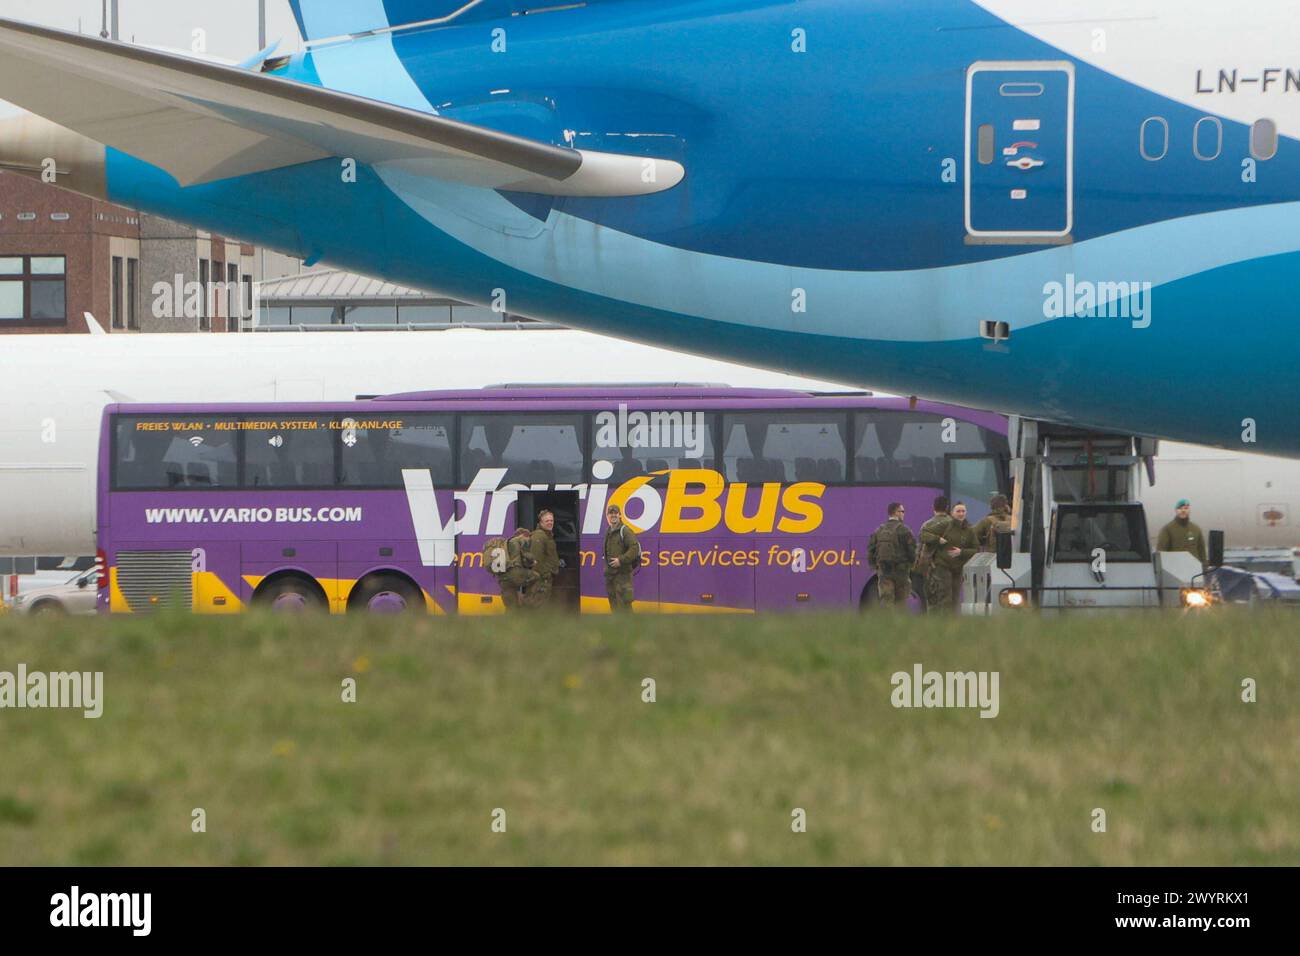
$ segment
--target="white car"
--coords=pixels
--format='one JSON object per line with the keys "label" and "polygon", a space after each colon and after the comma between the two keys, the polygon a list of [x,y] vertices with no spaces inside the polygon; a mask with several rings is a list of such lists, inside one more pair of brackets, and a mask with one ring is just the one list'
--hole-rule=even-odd
{"label": "white car", "polygon": [[69,579],[61,583],[34,588],[20,593],[12,600],[12,610],[18,613],[31,614],[92,614],[96,612],[96,582],[97,568],[93,568],[79,572]]}

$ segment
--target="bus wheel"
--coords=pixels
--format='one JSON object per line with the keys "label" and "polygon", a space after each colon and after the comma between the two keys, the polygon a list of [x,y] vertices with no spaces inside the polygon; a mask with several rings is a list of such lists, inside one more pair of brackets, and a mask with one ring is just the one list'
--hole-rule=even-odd
{"label": "bus wheel", "polygon": [[376,575],[360,582],[348,600],[349,610],[363,611],[370,614],[397,614],[425,610],[424,596],[418,588],[405,578],[394,575]]}
{"label": "bus wheel", "polygon": [[864,588],[860,598],[859,609],[862,613],[878,608],[880,602],[876,578],[872,578]]}
{"label": "bus wheel", "polygon": [[[907,610],[912,613],[924,615],[926,608],[923,590],[923,579],[918,576],[912,576],[911,581],[912,585],[907,602]],[[866,612],[880,609],[880,602],[877,579],[873,577],[865,587],[860,598],[859,607],[860,612]],[[918,587],[918,582],[922,583],[922,587]]]}
{"label": "bus wheel", "polygon": [[278,613],[297,613],[324,610],[327,605],[318,585],[296,577],[286,577],[267,584],[255,597],[255,603]]}

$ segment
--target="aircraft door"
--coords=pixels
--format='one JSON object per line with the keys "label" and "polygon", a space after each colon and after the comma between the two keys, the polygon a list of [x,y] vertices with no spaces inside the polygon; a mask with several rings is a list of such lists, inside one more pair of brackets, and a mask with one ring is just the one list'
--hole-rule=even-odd
{"label": "aircraft door", "polygon": [[1073,130],[1074,66],[1068,61],[983,61],[972,64],[967,71],[965,222],[969,242],[1018,242],[1038,240],[1045,243],[1067,241],[1073,225]]}

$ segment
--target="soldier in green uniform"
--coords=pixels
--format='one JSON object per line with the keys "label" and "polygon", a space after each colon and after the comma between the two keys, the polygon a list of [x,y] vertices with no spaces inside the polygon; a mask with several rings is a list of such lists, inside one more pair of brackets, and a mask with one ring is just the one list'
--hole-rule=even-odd
{"label": "soldier in green uniform", "polygon": [[1156,550],[1161,552],[1182,551],[1196,555],[1204,567],[1207,557],[1204,534],[1198,525],[1190,521],[1190,502],[1186,499],[1180,499],[1175,506],[1175,518],[1161,529],[1158,536]]}
{"label": "soldier in green uniform", "polygon": [[964,564],[977,552],[977,544],[973,529],[966,520],[966,508],[963,503],[953,504],[949,520],[922,533],[922,546],[933,548],[933,561],[926,579],[926,592],[927,612],[955,611],[958,605]]}
{"label": "soldier in green uniform", "polygon": [[921,578],[921,594],[925,593],[925,583],[928,579],[933,563],[934,554],[938,547],[938,537],[935,532],[950,520],[948,497],[940,495],[935,498],[932,506],[933,516],[921,525],[917,557],[912,569],[913,574]]}
{"label": "soldier in green uniform", "polygon": [[532,560],[529,550],[531,532],[526,528],[518,528],[507,542],[506,572],[497,576],[503,602],[508,612],[521,607],[521,591],[525,591],[537,581],[537,573],[530,567]]}
{"label": "soldier in green uniform", "polygon": [[877,589],[881,605],[887,607],[904,607],[911,592],[910,571],[917,557],[916,542],[911,531],[904,522],[905,508],[901,503],[891,502],[887,509],[887,520],[872,533],[868,546],[868,563],[877,573]]}
{"label": "soldier in green uniform", "polygon": [[642,551],[636,535],[622,520],[621,509],[612,503],[607,509],[607,529],[604,540],[603,562],[605,583],[611,611],[615,613],[631,611],[634,598],[633,575],[640,565]]}
{"label": "soldier in green uniform", "polygon": [[996,552],[997,533],[1011,530],[1011,514],[1007,497],[1001,494],[994,494],[990,500],[991,513],[979,521],[973,528],[978,547],[981,552]]}
{"label": "soldier in green uniform", "polygon": [[561,568],[553,533],[555,519],[551,511],[544,509],[539,514],[537,527],[533,531],[530,541],[530,552],[533,562],[533,569],[538,577],[525,592],[526,603],[531,607],[541,609],[548,607],[551,601],[553,577]]}

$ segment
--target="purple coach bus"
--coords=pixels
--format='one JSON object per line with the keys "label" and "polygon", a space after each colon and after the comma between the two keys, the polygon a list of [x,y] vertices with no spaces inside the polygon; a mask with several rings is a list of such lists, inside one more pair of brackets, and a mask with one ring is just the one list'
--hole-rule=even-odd
{"label": "purple coach bus", "polygon": [[423,609],[432,614],[502,612],[499,586],[481,558],[487,540],[533,525],[541,508],[554,512],[557,547],[564,566],[554,582],[554,604],[580,613],[608,612],[601,563],[605,507],[619,503],[645,551],[634,583],[636,611],[742,613],[871,606],[876,586],[865,556],[868,538],[893,499],[904,503],[914,531],[929,515],[932,498],[940,492],[969,503],[972,521],[987,513],[990,494],[1008,491],[1006,423],[1001,416],[952,406],[847,393],[656,385],[607,387],[514,387],[409,393],[347,403],[182,405],[117,404],[106,407],[101,436],[97,509],[101,610],[139,613],[174,604],[203,613],[231,613],[253,605],[345,611]]}

